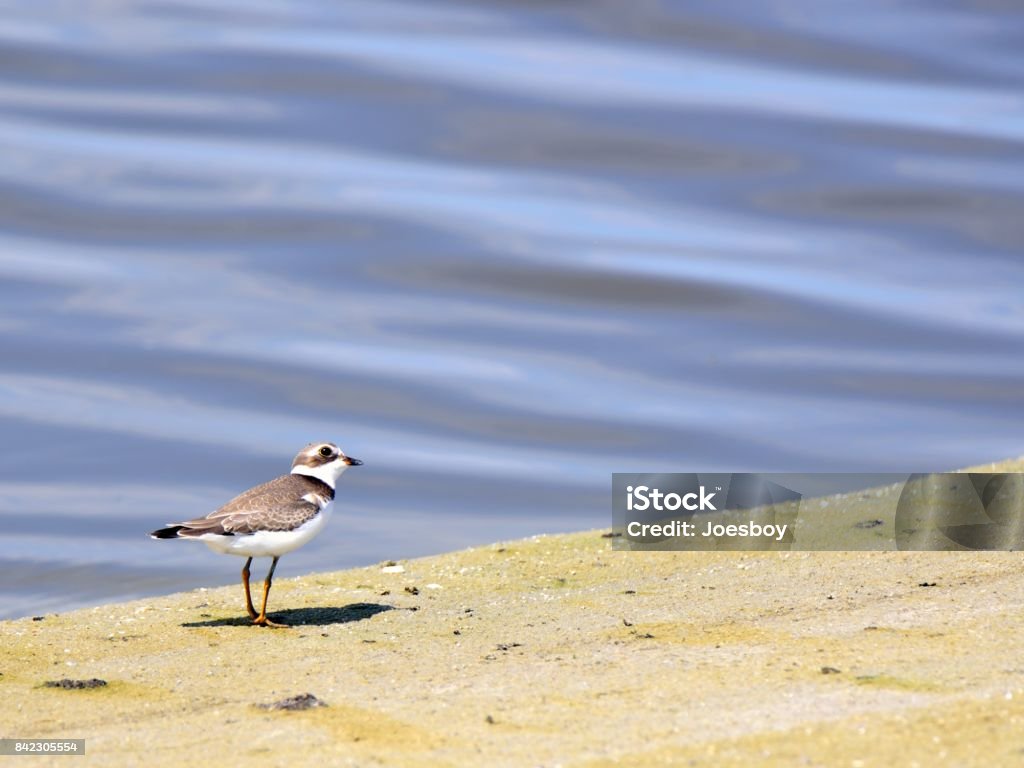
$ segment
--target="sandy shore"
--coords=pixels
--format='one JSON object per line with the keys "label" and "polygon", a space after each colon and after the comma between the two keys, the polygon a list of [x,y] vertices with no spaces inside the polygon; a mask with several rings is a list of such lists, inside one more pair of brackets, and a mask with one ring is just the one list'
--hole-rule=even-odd
{"label": "sandy shore", "polygon": [[[1,736],[86,738],[88,754],[73,765],[234,764],[585,766],[624,765],[1012,765],[1024,763],[1024,571],[1019,553],[778,552],[648,553],[612,551],[611,541],[597,531],[517,541],[399,563],[405,571],[388,573],[378,566],[274,582],[272,615],[296,626],[278,631],[248,625],[239,587],[221,588],[0,623]],[[328,706],[300,711],[267,710],[258,706],[309,692]],[[105,679],[107,686],[72,691],[44,686],[46,680]],[[66,763],[67,758],[1,758],[14,765]]]}

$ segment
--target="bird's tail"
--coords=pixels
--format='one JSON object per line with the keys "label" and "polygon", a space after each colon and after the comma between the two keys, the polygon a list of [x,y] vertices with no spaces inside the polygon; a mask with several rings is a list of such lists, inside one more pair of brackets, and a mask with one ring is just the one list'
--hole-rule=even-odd
{"label": "bird's tail", "polygon": [[150,536],[155,539],[169,539],[178,538],[180,531],[184,530],[187,526],[179,525],[173,525],[151,532]]}

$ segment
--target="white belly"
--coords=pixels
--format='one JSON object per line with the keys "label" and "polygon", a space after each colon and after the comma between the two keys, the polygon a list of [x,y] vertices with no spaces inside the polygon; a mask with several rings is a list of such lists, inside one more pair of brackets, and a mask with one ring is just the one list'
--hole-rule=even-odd
{"label": "white belly", "polygon": [[323,530],[334,504],[330,503],[313,518],[292,531],[262,531],[251,534],[228,536],[212,534],[206,534],[197,538],[215,552],[248,557],[277,557],[295,550],[310,541]]}

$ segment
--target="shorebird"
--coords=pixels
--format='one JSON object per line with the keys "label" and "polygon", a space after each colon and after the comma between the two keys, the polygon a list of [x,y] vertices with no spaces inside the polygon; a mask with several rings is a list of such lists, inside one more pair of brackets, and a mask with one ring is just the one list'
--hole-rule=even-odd
{"label": "shorebird", "polygon": [[[171,524],[150,534],[155,539],[185,538],[201,541],[215,552],[247,557],[241,573],[247,610],[255,625],[281,627],[286,625],[273,622],[266,615],[267,601],[275,569],[280,557],[310,541],[324,528],[331,509],[337,480],[349,466],[359,466],[363,462],[345,455],[334,443],[308,444],[295,456],[290,473],[245,491],[217,510],[202,518]],[[263,585],[262,609],[257,615],[251,598],[249,582],[250,566],[254,557],[273,557],[272,562]]]}

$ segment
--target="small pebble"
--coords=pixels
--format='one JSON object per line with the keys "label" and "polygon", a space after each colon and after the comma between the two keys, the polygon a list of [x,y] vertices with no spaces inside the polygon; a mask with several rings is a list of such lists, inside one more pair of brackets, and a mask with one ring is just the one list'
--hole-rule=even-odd
{"label": "small pebble", "polygon": [[59,688],[64,689],[87,689],[108,686],[107,681],[98,678],[79,680],[65,678],[54,681],[47,681],[44,683],[45,687]]}
{"label": "small pebble", "polygon": [[306,693],[291,697],[269,704],[257,705],[261,708],[271,710],[282,710],[299,711],[317,707],[322,707],[327,705],[311,693]]}

